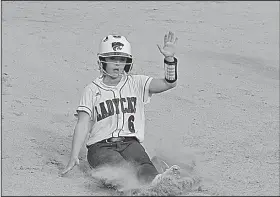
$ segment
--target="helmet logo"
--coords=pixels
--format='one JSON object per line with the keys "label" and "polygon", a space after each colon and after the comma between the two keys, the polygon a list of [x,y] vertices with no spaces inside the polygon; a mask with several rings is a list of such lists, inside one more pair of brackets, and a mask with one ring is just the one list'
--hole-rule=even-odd
{"label": "helmet logo", "polygon": [[119,42],[113,42],[112,45],[113,50],[115,51],[122,50],[122,49],[124,45],[123,43]]}

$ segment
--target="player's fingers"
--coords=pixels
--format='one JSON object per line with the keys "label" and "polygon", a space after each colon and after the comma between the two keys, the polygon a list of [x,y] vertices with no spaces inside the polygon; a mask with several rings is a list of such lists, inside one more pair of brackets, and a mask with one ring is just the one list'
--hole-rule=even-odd
{"label": "player's fingers", "polygon": [[70,166],[68,167],[59,174],[62,176],[63,176],[69,172],[74,166]]}
{"label": "player's fingers", "polygon": [[174,42],[174,33],[172,32],[170,32],[170,36],[171,34],[170,38],[170,42]]}
{"label": "player's fingers", "polygon": [[169,30],[168,36],[168,40],[170,43],[171,40],[171,36],[172,38],[171,32]]}
{"label": "player's fingers", "polygon": [[177,44],[178,38],[176,36],[174,43],[175,44]]}
{"label": "player's fingers", "polygon": [[79,165],[79,159],[78,159],[74,161],[70,163],[69,163],[65,169],[66,170],[64,170],[60,173],[61,175],[62,176],[68,173],[75,165]]}
{"label": "player's fingers", "polygon": [[168,36],[169,35],[165,34],[164,39],[164,43],[165,45],[168,41]]}

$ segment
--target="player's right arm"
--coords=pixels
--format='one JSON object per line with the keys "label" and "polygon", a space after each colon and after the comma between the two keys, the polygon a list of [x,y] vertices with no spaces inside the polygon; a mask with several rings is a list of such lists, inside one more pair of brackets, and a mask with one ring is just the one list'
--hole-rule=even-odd
{"label": "player's right arm", "polygon": [[78,160],[79,153],[84,142],[90,129],[90,118],[89,114],[83,111],[79,111],[81,112],[78,112],[78,120],[74,130],[74,133],[72,143],[72,149],[70,158],[68,164],[65,169],[61,172],[61,176],[65,174],[73,168],[74,166],[79,164],[79,158]]}
{"label": "player's right arm", "polygon": [[87,86],[84,90],[77,110],[78,116],[78,118],[77,123],[75,127],[74,132],[72,143],[72,147],[71,154],[69,161],[66,167],[61,173],[61,176],[65,174],[73,168],[74,166],[79,164],[79,158],[78,160],[79,153],[83,144],[84,144],[86,138],[93,125],[93,113],[92,111],[94,102],[96,97],[94,96],[93,91],[90,87],[91,86]]}
{"label": "player's right arm", "polygon": [[77,123],[75,127],[73,139],[72,143],[72,147],[71,158],[78,158],[79,153],[82,146],[88,133],[90,129],[90,118],[89,114],[83,111],[79,111],[78,114],[78,119]]}

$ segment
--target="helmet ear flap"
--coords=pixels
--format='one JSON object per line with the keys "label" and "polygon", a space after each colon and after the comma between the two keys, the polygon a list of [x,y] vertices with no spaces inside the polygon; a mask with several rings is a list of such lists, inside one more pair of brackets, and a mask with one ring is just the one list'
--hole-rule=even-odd
{"label": "helmet ear flap", "polygon": [[105,57],[103,57],[99,56],[99,61],[100,61],[103,62],[101,61],[105,62]]}
{"label": "helmet ear flap", "polygon": [[132,60],[131,58],[127,58],[126,64],[127,63],[124,68],[124,71],[127,73],[131,70],[133,65]]}
{"label": "helmet ear flap", "polygon": [[126,64],[124,68],[124,70],[127,74],[128,73],[132,70],[133,64],[132,63],[130,64]]}
{"label": "helmet ear flap", "polygon": [[105,57],[103,57],[99,56],[99,62],[98,60],[99,66],[103,68],[103,70],[107,70],[106,69]]}
{"label": "helmet ear flap", "polygon": [[126,64],[124,68],[124,70],[127,74],[130,70],[131,64]]}

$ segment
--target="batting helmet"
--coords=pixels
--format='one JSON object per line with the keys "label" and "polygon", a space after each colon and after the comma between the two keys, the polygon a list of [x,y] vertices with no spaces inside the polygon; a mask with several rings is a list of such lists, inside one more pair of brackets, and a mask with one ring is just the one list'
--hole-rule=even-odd
{"label": "batting helmet", "polygon": [[99,52],[97,55],[99,60],[102,64],[102,67],[105,71],[106,64],[105,57],[117,56],[126,57],[127,59],[126,64],[124,68],[124,70],[127,74],[132,68],[132,59],[131,46],[130,44],[124,36],[116,35],[109,35],[105,37],[104,37],[101,42],[99,48]]}

